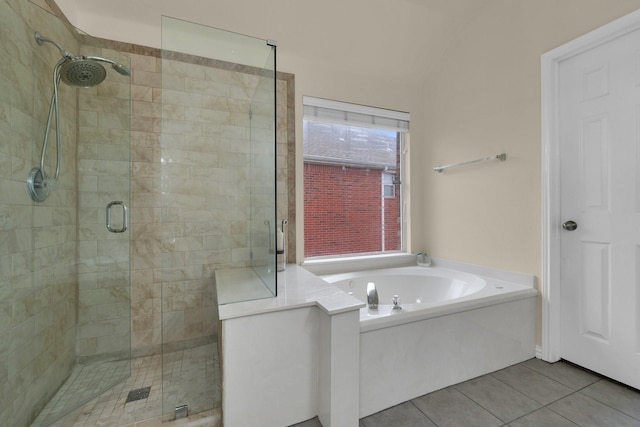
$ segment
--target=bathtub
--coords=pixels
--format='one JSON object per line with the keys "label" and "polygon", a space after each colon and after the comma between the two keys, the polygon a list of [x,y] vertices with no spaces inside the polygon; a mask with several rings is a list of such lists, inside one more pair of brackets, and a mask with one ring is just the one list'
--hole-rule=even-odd
{"label": "bathtub", "polygon": [[[366,287],[369,282],[375,283],[379,298],[378,310],[366,307],[360,310],[361,331],[365,332],[481,307],[538,295],[536,291],[530,286],[497,279],[493,279],[449,268],[409,266],[393,268],[361,271],[320,276],[326,281],[366,303]],[[401,311],[392,310],[392,297],[397,294]]]}
{"label": "bathtub", "polygon": [[[360,308],[360,417],[364,417],[433,391],[521,362],[535,356],[536,291],[533,287],[534,276],[501,274],[500,270],[482,269],[483,275],[473,274],[465,270],[440,267],[409,266],[385,269],[358,271],[320,276],[326,281],[366,303],[366,287],[369,282],[375,283],[379,298],[378,309]],[[392,298],[397,294],[401,310],[392,310]]]}

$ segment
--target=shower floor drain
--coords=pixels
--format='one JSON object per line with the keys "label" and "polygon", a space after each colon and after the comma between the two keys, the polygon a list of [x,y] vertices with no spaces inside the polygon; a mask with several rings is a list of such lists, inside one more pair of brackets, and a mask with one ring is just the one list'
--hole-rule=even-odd
{"label": "shower floor drain", "polygon": [[148,387],[142,388],[130,391],[127,396],[126,402],[124,403],[127,403],[147,398],[149,395],[151,386]]}

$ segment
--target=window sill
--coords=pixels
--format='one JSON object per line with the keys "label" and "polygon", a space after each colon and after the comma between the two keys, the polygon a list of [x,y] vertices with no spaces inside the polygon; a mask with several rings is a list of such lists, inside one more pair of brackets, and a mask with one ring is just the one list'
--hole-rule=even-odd
{"label": "window sill", "polygon": [[416,258],[415,254],[405,253],[393,253],[391,254],[381,254],[343,257],[327,258],[322,258],[306,260],[301,264],[302,267],[316,275],[336,274],[345,272],[394,267],[408,266],[416,264]]}

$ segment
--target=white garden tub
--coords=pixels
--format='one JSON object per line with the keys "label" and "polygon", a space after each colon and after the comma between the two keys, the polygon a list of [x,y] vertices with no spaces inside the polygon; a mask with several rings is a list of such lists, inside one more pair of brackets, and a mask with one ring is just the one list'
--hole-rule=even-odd
{"label": "white garden tub", "polygon": [[[369,282],[375,283],[379,298],[378,309],[367,308],[360,308],[360,418],[436,390],[527,360],[535,355],[536,291],[533,287],[533,277],[523,281],[505,280],[503,275],[497,274],[498,279],[448,268],[411,266],[374,270],[367,270],[320,276],[326,281],[366,303],[366,287]],[[401,310],[392,310],[392,297],[397,294]],[[520,272],[505,277],[520,277]]]}

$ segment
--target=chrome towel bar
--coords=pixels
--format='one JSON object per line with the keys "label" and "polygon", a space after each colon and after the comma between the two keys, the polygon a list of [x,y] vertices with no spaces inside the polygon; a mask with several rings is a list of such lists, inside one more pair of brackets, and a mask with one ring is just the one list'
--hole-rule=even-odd
{"label": "chrome towel bar", "polygon": [[439,173],[443,172],[446,169],[469,165],[472,164],[496,159],[502,161],[506,161],[506,153],[502,153],[494,156],[489,156],[473,160],[462,162],[441,166],[435,167],[434,170]]}

